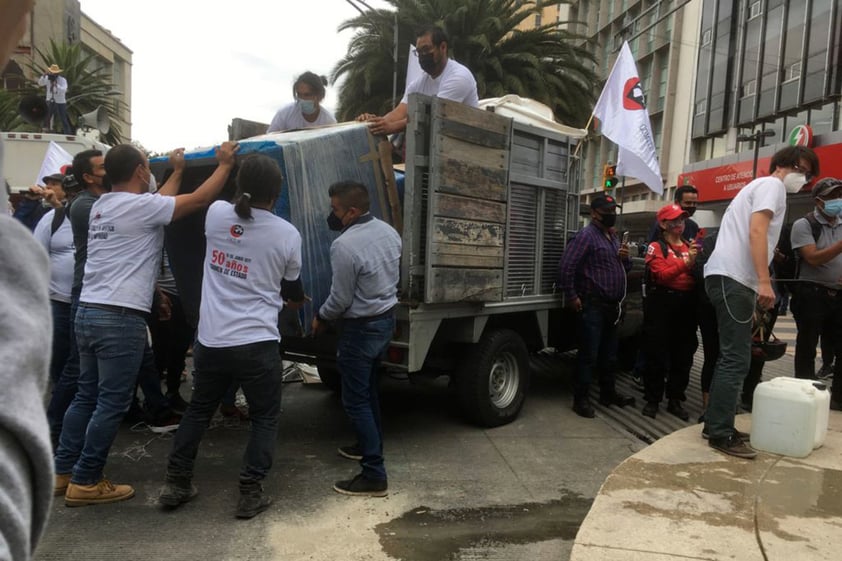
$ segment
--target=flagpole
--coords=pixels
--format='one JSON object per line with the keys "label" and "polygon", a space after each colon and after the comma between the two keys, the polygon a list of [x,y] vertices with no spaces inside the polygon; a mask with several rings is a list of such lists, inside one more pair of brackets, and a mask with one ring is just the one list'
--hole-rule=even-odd
{"label": "flagpole", "polygon": [[[592,112],[584,128],[587,132],[593,120],[594,115],[593,112]],[[579,142],[574,152],[573,157],[574,158],[576,158],[581,147],[583,143],[584,142]]]}
{"label": "flagpole", "polygon": [[[618,219],[619,225],[622,225],[623,211],[624,196],[625,176],[622,176],[620,184],[620,203],[619,201],[620,211],[619,217]],[[615,186],[612,190],[612,195],[615,200],[617,199],[616,192],[617,188]]]}

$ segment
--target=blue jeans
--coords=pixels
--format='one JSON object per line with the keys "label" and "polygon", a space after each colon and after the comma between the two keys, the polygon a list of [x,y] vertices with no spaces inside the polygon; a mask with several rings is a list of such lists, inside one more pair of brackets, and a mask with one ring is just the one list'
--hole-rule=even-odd
{"label": "blue jeans", "polygon": [[199,444],[222,398],[235,381],[241,386],[249,405],[249,415],[251,422],[249,441],[246,449],[240,474],[240,482],[259,481],[264,479],[272,465],[276,443],[281,400],[282,378],[279,346],[277,341],[267,341],[226,348],[212,348],[203,346],[197,340],[194,344],[194,388],[189,405],[176,433],[169,459],[167,471],[167,477],[191,479]]}
{"label": "blue jeans", "polygon": [[80,373],[77,393],[66,413],[55,459],[56,474],[72,473],[71,482],[81,485],[90,485],[99,481],[110,449],[116,436],[121,421],[131,403],[137,377],[147,343],[146,323],[143,317],[134,314],[88,307],[83,302],[78,308],[75,327],[80,359]]}
{"label": "blue jeans", "polygon": [[592,379],[594,366],[598,368],[600,373],[599,382],[602,396],[611,396],[615,390],[615,372],[618,341],[616,322],[618,318],[619,304],[600,300],[596,298],[587,297],[582,301],[583,307],[577,318],[578,345],[577,358],[577,374],[574,386],[574,398],[581,399],[588,395]]}
{"label": "blue jeans", "polygon": [[[68,354],[57,377],[52,380],[52,393],[47,409],[47,415],[54,451],[58,448],[59,437],[61,433],[65,414],[76,393],[79,376],[79,354],[75,331],[75,317],[77,312],[79,301],[78,295],[73,295],[67,318],[67,328]],[[58,336],[58,332],[54,326],[54,337]],[[54,309],[54,322],[60,321],[56,318]]]}
{"label": "blue jeans", "polygon": [[342,399],[343,406],[355,431],[362,456],[361,464],[363,476],[381,481],[387,478],[383,457],[382,428],[377,377],[377,370],[381,356],[386,350],[393,335],[395,324],[394,315],[387,314],[371,319],[343,319],[337,350],[337,364],[341,377]]}
{"label": "blue jeans", "polygon": [[726,438],[732,434],[737,404],[744,380],[750,369],[753,319],[757,296],[755,291],[728,277],[717,275],[705,277],[705,286],[706,292],[715,310],[719,335],[719,355],[713,376],[708,407],[705,413],[705,423],[710,439]]}

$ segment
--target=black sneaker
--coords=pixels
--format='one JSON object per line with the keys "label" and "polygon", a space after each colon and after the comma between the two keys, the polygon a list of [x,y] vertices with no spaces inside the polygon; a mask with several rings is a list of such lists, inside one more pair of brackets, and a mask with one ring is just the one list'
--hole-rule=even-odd
{"label": "black sneaker", "polygon": [[834,372],[833,371],[833,365],[822,364],[823,365],[816,374],[816,378],[820,380],[824,380],[833,377]]}
{"label": "black sneaker", "polygon": [[635,397],[627,396],[616,392],[612,392],[608,394],[600,394],[599,403],[604,406],[609,406],[613,405],[621,407],[632,406],[635,404]]}
{"label": "black sneaker", "polygon": [[236,518],[247,519],[252,518],[269,507],[272,503],[272,499],[264,494],[262,484],[255,482],[244,483],[240,482],[240,496],[235,514]]}
{"label": "black sneaker", "polygon": [[333,487],[336,492],[347,495],[358,496],[384,497],[388,495],[388,485],[387,480],[377,480],[366,477],[362,474],[358,474],[353,479],[340,481],[336,482]]}
{"label": "black sneaker", "polygon": [[735,433],[726,438],[712,439],[709,440],[709,446],[723,453],[733,456],[745,459],[753,459],[757,456],[757,452],[744,442],[744,440]]}
{"label": "black sneaker", "polygon": [[667,411],[672,414],[684,421],[689,421],[689,413],[684,409],[680,400],[676,399],[669,399],[667,407]]}
{"label": "black sneaker", "polygon": [[585,398],[580,398],[574,399],[573,410],[576,414],[582,417],[587,418],[595,418],[595,412],[588,398],[584,397]]}
{"label": "black sneaker", "polygon": [[336,452],[341,456],[348,459],[358,461],[362,460],[363,456],[361,451],[357,443],[352,445],[339,447]]}
{"label": "black sneaker", "polygon": [[642,415],[655,419],[659,408],[659,404],[655,402],[647,402],[647,403],[642,410]]}
{"label": "black sneaker", "polygon": [[171,508],[175,508],[193,499],[198,493],[197,488],[187,479],[168,478],[158,497],[158,503],[163,506]]}

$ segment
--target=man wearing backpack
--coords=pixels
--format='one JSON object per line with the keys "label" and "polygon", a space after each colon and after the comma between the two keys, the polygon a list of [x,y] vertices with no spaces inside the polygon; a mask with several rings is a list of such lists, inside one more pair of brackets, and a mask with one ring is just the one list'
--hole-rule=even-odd
{"label": "man wearing backpack", "polygon": [[[797,328],[795,356],[795,374],[797,378],[815,379],[815,365],[816,349],[819,338],[834,342],[834,356],[839,356],[842,351],[842,219],[842,181],[834,178],[825,178],[818,182],[812,190],[815,201],[814,211],[793,223],[791,238],[792,248],[798,252],[797,282],[792,306]],[[842,409],[842,389],[835,383],[831,408],[838,410]],[[841,380],[842,365],[837,361],[834,370],[834,380]]]}
{"label": "man wearing backpack", "polygon": [[704,268],[705,290],[715,310],[719,332],[720,354],[715,368],[708,407],[705,413],[705,434],[709,436],[709,445],[721,453],[752,460],[757,454],[744,440],[745,436],[735,429],[734,420],[737,403],[744,379],[750,367],[752,340],[752,322],[755,308],[768,309],[776,302],[769,267],[783,225],[787,193],[796,193],[820,171],[818,159],[810,147],[790,146],[776,152],[771,159],[769,176],[757,178],[742,188],[725,211],[717,237],[716,246]]}

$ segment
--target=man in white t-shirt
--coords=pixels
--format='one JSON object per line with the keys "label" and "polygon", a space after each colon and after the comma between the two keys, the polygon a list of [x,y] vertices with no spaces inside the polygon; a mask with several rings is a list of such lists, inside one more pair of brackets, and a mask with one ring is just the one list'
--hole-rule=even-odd
{"label": "man in white t-shirt", "polygon": [[440,27],[432,26],[423,29],[417,34],[415,54],[424,73],[408,85],[401,101],[393,110],[382,117],[367,113],[358,116],[356,120],[368,122],[371,134],[387,135],[403,131],[406,127],[408,114],[408,96],[414,92],[459,102],[472,107],[478,107],[478,96],[475,78],[467,67],[448,57],[448,40],[446,34]]}
{"label": "man in white t-shirt", "polygon": [[705,290],[716,312],[719,333],[720,353],[714,373],[703,435],[708,437],[710,446],[726,454],[749,459],[756,457],[756,452],[744,442],[745,435],[734,428],[734,420],[738,397],[750,365],[753,315],[756,307],[768,310],[774,304],[775,296],[771,282],[769,268],[784,219],[787,193],[796,193],[819,172],[819,163],[815,153],[807,147],[791,146],[776,152],[771,159],[769,176],[755,179],[741,190],[727,208],[722,220],[715,247],[704,268]]}
{"label": "man in white t-shirt", "polygon": [[[101,196],[91,207],[87,258],[75,329],[80,358],[80,373],[77,392],[66,413],[55,459],[57,494],[65,488],[65,505],[80,506],[120,501],[133,497],[134,489],[128,485],[115,485],[103,478],[103,468],[120,423],[130,405],[147,343],[146,319],[151,310],[154,285],[159,270],[164,234],[163,227],[173,221],[207,207],[222,190],[235,163],[236,142],[225,142],[217,151],[218,167],[208,179],[192,193],[173,196],[180,186],[171,181],[156,194],[152,194],[156,186],[147,158],[133,146],[125,144],[112,148],[105,157],[105,170],[113,190]],[[183,152],[177,151],[175,156],[183,158]]]}

